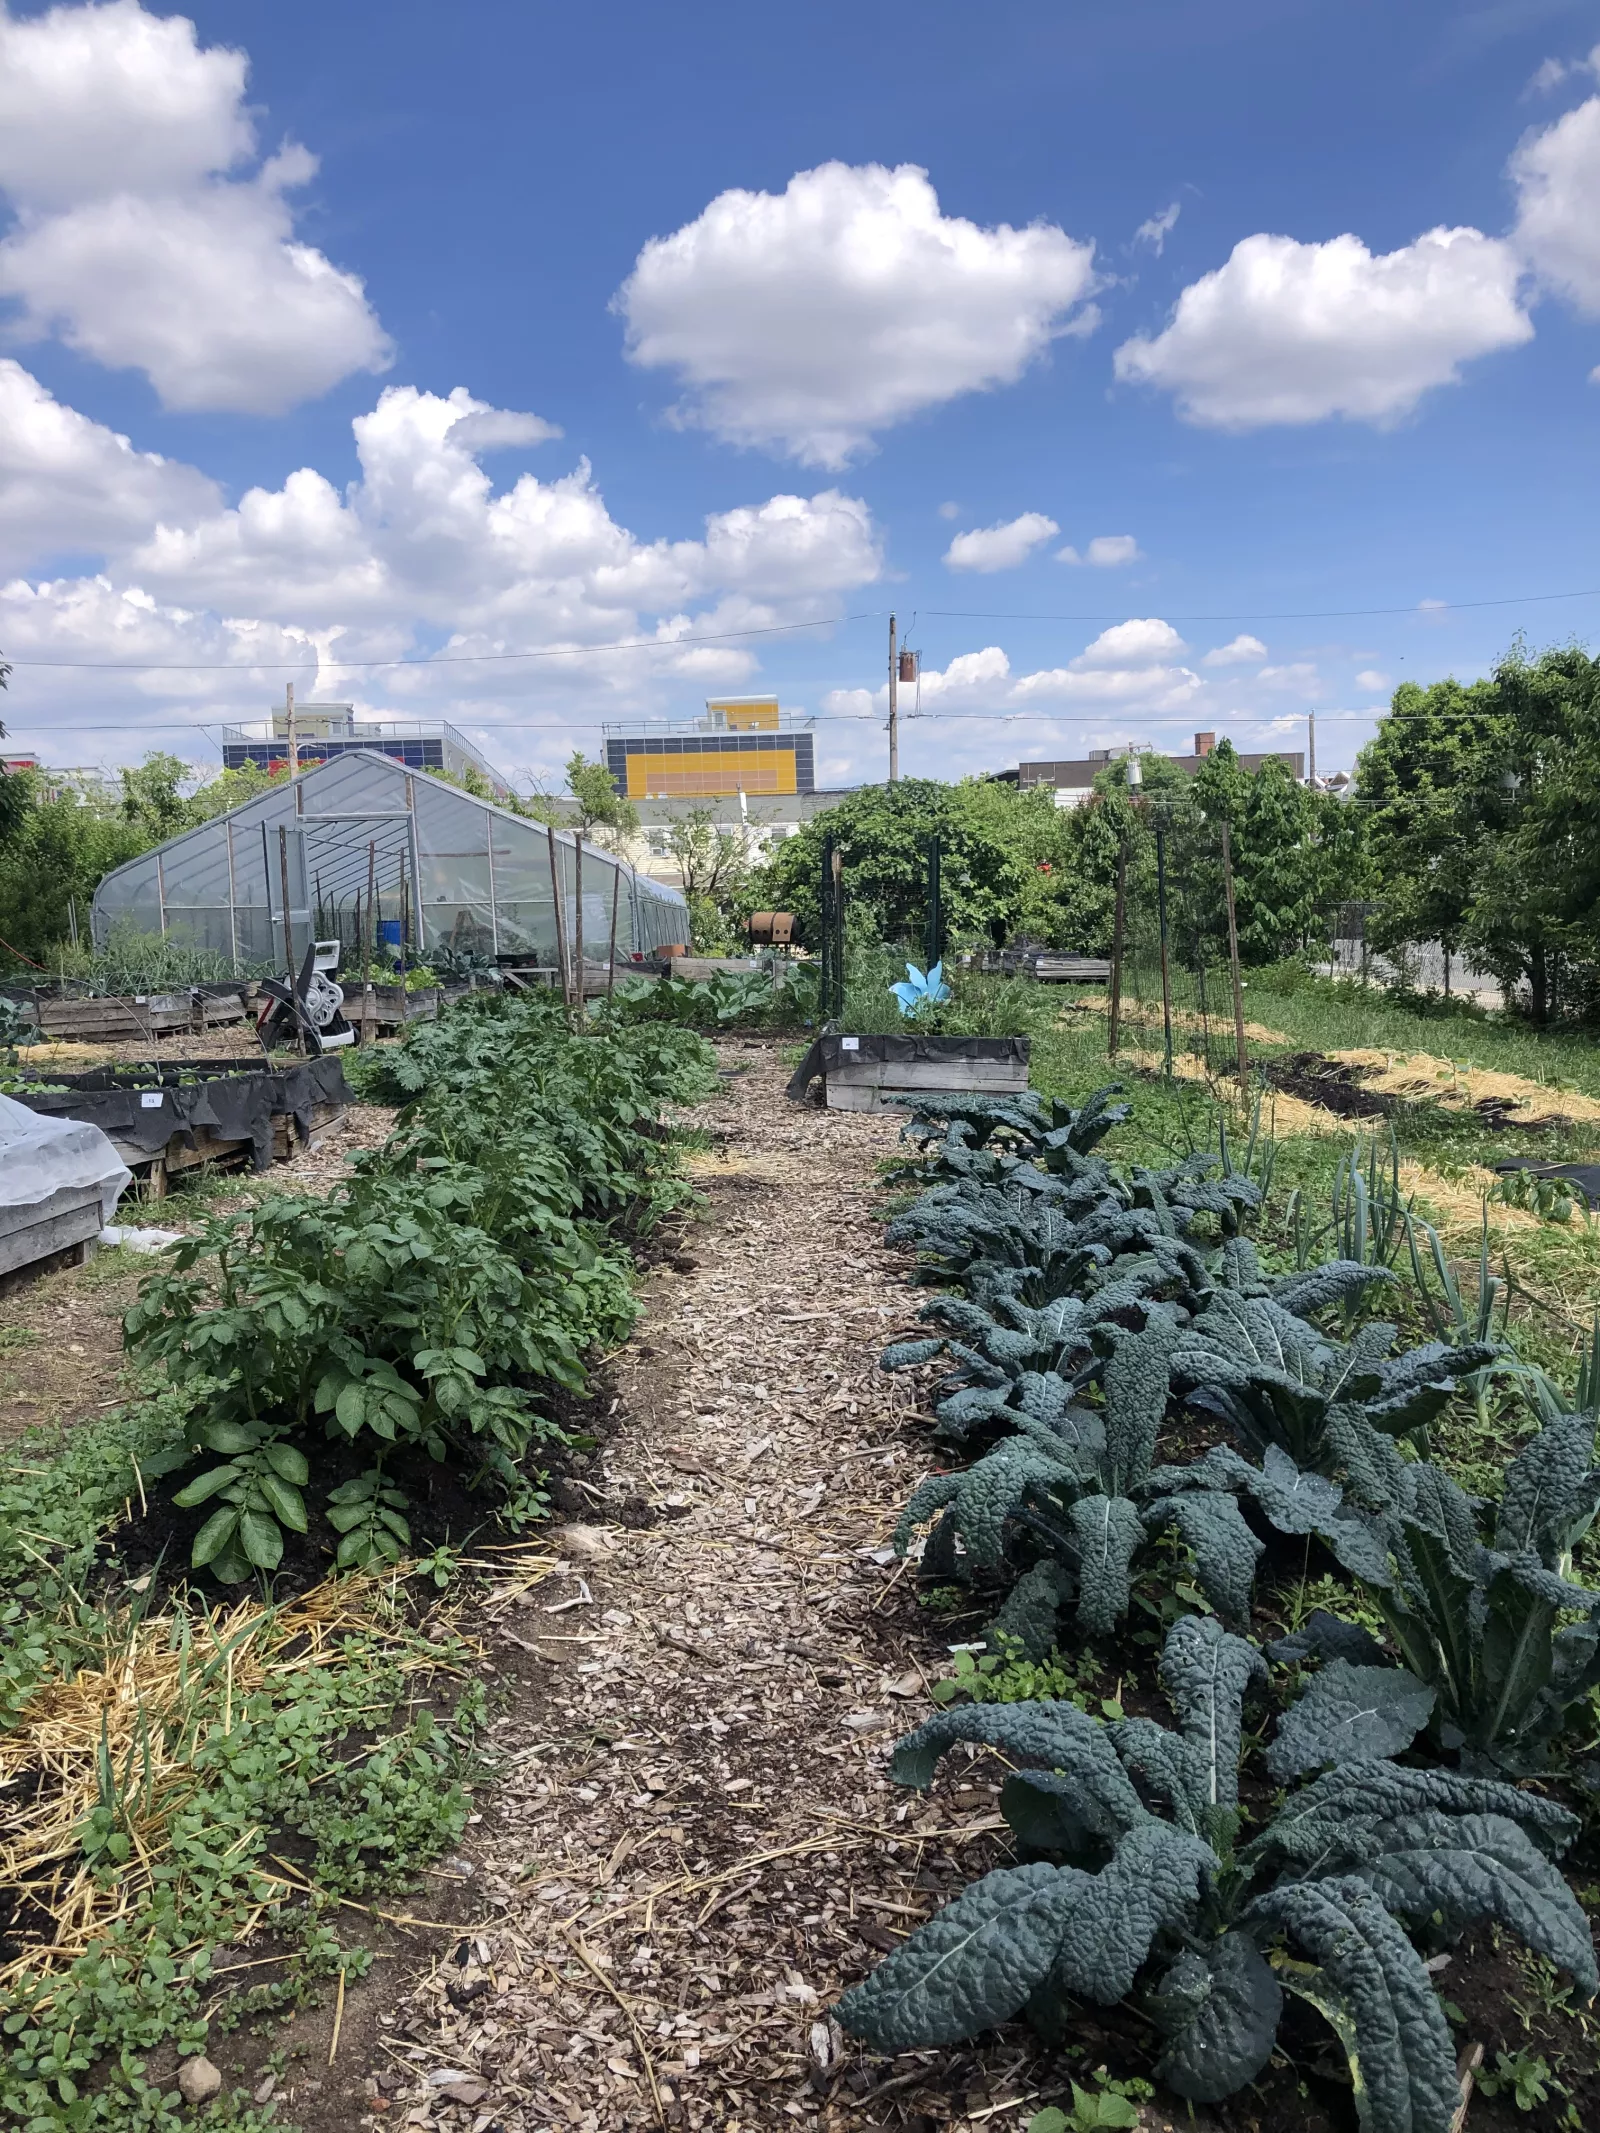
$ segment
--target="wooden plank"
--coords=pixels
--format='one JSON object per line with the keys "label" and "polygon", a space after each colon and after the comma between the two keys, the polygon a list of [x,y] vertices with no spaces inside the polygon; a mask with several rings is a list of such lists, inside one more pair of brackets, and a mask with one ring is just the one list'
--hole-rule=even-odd
{"label": "wooden plank", "polygon": [[914,1090],[956,1090],[976,1092],[1019,1091],[1028,1088],[1028,1063],[1024,1060],[969,1060],[887,1061],[846,1059],[829,1065],[826,1076],[828,1083],[849,1086],[886,1086]]}
{"label": "wooden plank", "polygon": [[31,1206],[0,1209],[0,1276],[12,1272],[75,1245],[82,1245],[97,1237],[103,1224],[100,1193],[92,1187],[68,1187]]}
{"label": "wooden plank", "polygon": [[[908,1105],[926,1096],[928,1088],[860,1083],[841,1083],[830,1074],[825,1085],[825,1107],[836,1110],[871,1111],[894,1105]],[[967,1087],[945,1092],[954,1094],[993,1095],[997,1093],[1017,1093],[1012,1087],[1002,1091]]]}

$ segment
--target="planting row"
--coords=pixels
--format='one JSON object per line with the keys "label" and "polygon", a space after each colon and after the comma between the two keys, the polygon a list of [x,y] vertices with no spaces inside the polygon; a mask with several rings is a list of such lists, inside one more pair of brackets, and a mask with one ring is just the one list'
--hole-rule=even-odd
{"label": "planting row", "polygon": [[[1104,1089],[1083,1106],[958,1098],[916,1107],[905,1175],[926,1187],[889,1228],[941,1292],[924,1308],[933,1334],[889,1349],[883,1366],[949,1365],[935,1392],[937,1428],[963,1463],[918,1487],[896,1534],[903,1553],[923,1527],[923,1580],[963,1586],[992,1607],[991,1648],[1040,1660],[1121,1636],[1136,1598],[1166,1626],[1155,1682],[1175,1725],[1144,1716],[1094,1719],[1071,1701],[978,1702],[946,1710],[898,1745],[894,1777],[921,1788],[956,1741],[999,1748],[1013,1767],[1000,1800],[1024,1863],[988,1874],[913,1935],[839,2005],[843,2025],[886,2051],[950,2044],[1024,2011],[1047,2039],[1070,2035],[1075,2002],[1128,2003],[1158,2041],[1156,2072],[1182,2098],[1214,2103],[1259,2079],[1272,2056],[1287,1992],[1315,2007],[1345,2047],[1360,2121],[1372,2133],[1448,2133],[1459,2099],[1454,2047],[1427,1960],[1480,1921],[1503,1925],[1590,1995],[1600,1988],[1589,1925],[1556,1863],[1580,1830],[1576,1813],[1516,1781],[1556,1777],[1600,1674],[1600,1593],[1574,1579],[1573,1553],[1600,1507],[1591,1358],[1574,1407],[1458,1311],[1453,1338],[1404,1349],[1397,1324],[1366,1313],[1397,1280],[1361,1255],[1270,1274],[1248,1233],[1263,1193],[1222,1151],[1160,1170],[1114,1168],[1096,1150],[1126,1113]],[[1430,1455],[1457,1402],[1501,1376],[1525,1396],[1537,1425],[1491,1502],[1469,1497]],[[1287,1585],[1313,1561],[1348,1588],[1348,1617],[1316,1609],[1287,1636],[1251,1637],[1256,1585]],[[1277,1713],[1264,1749],[1243,1714],[1256,1697]],[[1207,1447],[1184,1463],[1161,1455],[1176,1442]]]}
{"label": "planting row", "polygon": [[213,1219],[171,1253],[170,1269],[147,1282],[126,1323],[128,1346],[192,1394],[193,1432],[144,1466],[146,1474],[202,1466],[174,1500],[183,1508],[215,1504],[193,1542],[192,1561],[228,1584],[279,1566],[287,1532],[308,1530],[307,1494],[329,1443],[371,1448],[371,1464],[324,1491],[340,1568],[397,1560],[410,1539],[405,1498],[385,1460],[407,1446],[455,1466],[469,1487],[495,1481],[512,1516],[539,1508],[520,1463],[532,1443],[561,1434],[549,1411],[550,1389],[583,1390],[585,1351],[616,1344],[635,1314],[630,1260],[617,1228],[644,1229],[684,1196],[659,1119],[663,1103],[693,1100],[710,1086],[711,1052],[701,1039],[673,1026],[612,1027],[575,1035],[554,1000],[483,993],[352,1070],[368,1096],[404,1105],[385,1146],[355,1159],[355,1176],[327,1199],[275,1196],[248,1212]]}

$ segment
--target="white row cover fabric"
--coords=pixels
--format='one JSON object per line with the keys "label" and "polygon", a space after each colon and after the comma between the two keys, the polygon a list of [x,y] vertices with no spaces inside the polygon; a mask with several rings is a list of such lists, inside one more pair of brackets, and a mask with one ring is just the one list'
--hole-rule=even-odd
{"label": "white row cover fabric", "polygon": [[26,1206],[41,1202],[65,1187],[99,1187],[103,1221],[109,1222],[131,1177],[105,1133],[88,1123],[38,1114],[13,1099],[0,1095],[0,1207]]}

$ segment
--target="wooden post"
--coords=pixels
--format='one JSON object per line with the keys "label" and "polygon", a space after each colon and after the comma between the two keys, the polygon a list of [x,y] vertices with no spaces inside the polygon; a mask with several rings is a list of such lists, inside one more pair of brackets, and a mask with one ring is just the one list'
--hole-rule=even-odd
{"label": "wooden post", "polygon": [[558,862],[559,850],[553,825],[547,825],[547,833],[556,943],[557,966],[564,1003],[571,1006],[571,995],[563,895]]}
{"label": "wooden post", "polygon": [[891,614],[889,623],[888,709],[889,765],[888,779],[890,783],[898,782],[899,776],[898,689],[898,675],[896,618]]}
{"label": "wooden post", "polygon": [[1163,1009],[1165,1073],[1169,1078],[1173,1070],[1171,1004],[1169,966],[1168,916],[1167,910],[1164,843],[1164,828],[1157,826],[1155,833],[1157,869],[1159,941]]}
{"label": "wooden post", "polygon": [[1221,824],[1221,843],[1226,907],[1236,1046],[1236,1067],[1242,1093],[1248,1088],[1248,1064],[1244,1023],[1229,822],[1224,818]]}
{"label": "wooden post", "polygon": [[614,869],[610,921],[606,996],[611,997],[614,991],[614,985],[621,873],[620,859]]}
{"label": "wooden post", "polygon": [[585,1019],[585,976],[583,922],[583,837],[580,831],[575,833],[574,940],[573,960],[575,968],[575,987],[574,1006],[579,1023]]}
{"label": "wooden post", "polygon": [[1124,937],[1127,845],[1125,838],[1119,848],[1114,918],[1108,1046],[1108,1056],[1115,1058],[1120,1039],[1121,997]]}
{"label": "wooden post", "polygon": [[375,1000],[371,980],[372,957],[375,950],[376,925],[378,921],[376,887],[376,838],[369,840],[369,862],[367,882],[365,924],[361,932],[363,993],[360,1040],[363,1046],[373,1043],[376,1037],[376,1019]]}

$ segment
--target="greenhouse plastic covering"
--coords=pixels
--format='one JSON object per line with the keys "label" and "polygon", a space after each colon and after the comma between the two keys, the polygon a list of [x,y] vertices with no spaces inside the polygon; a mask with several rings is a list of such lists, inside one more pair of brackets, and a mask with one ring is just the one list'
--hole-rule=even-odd
{"label": "greenhouse plastic covering", "polygon": [[[355,750],[280,783],[239,808],[171,839],[106,875],[94,897],[93,926],[98,943],[120,924],[210,949],[242,968],[285,965],[285,919],[295,962],[313,939],[342,938],[349,970],[376,909],[378,937],[405,943],[408,961],[418,965],[445,947],[552,968],[557,962],[557,906],[552,884],[552,846],[569,957],[578,938],[580,857],[575,839],[374,752]],[[586,961],[605,960],[615,907],[619,961],[689,940],[684,898],[586,842],[581,851],[582,933]]]}
{"label": "greenhouse plastic covering", "polygon": [[103,1221],[109,1222],[131,1177],[106,1135],[96,1126],[68,1119],[41,1116],[9,1097],[0,1096],[0,1207],[34,1206],[66,1187],[99,1187]]}

